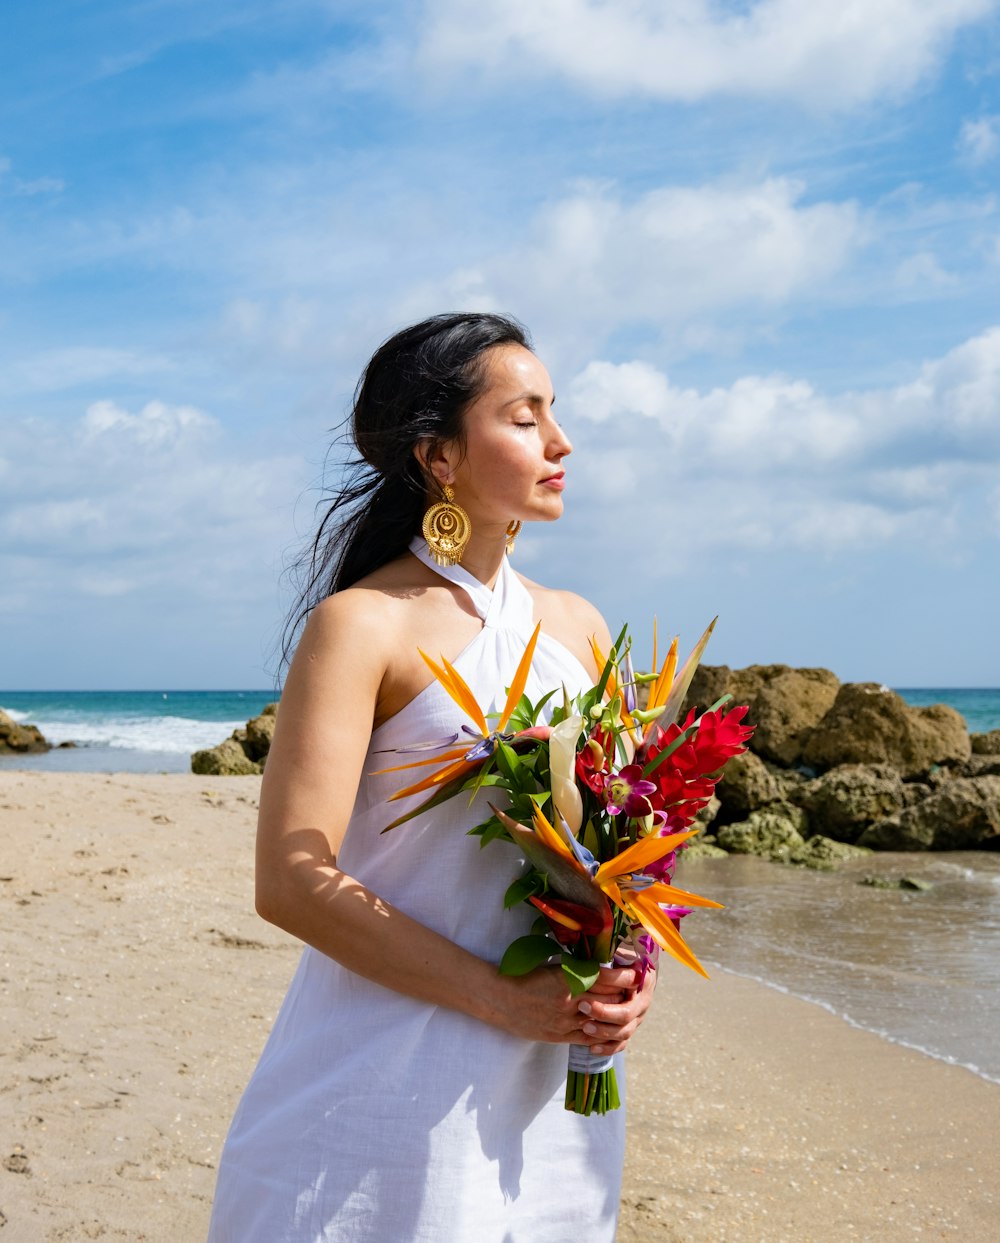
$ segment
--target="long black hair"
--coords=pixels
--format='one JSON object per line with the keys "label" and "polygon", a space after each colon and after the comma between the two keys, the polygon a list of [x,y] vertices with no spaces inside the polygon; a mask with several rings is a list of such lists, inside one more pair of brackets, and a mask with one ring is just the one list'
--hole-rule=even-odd
{"label": "long black hair", "polygon": [[286,622],[282,642],[282,660],[287,663],[301,627],[316,604],[401,555],[421,524],[429,482],[413,450],[421,440],[440,442],[462,438],[462,414],[483,390],[485,379],[484,354],[495,346],[511,344],[532,348],[526,329],[511,317],[482,312],[437,315],[396,333],[379,347],[365,368],[355,390],[348,434],[356,453],[346,464],[342,481],[326,507],[314,539],[292,570],[300,584],[298,597]]}

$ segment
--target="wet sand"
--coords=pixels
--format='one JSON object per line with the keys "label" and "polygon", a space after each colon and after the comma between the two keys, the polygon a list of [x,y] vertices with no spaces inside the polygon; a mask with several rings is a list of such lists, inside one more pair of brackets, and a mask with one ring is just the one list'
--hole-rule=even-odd
{"label": "wet sand", "polygon": [[[299,954],[294,941],[257,919],[252,910],[252,847],[259,778],[7,772],[0,777],[0,1243],[105,1240],[200,1243],[205,1234],[218,1154],[233,1109],[274,1017]],[[680,968],[664,969],[654,1010],[629,1055],[629,1147],[619,1243],[824,1243],[843,1240],[990,1239],[996,1231],[1000,1174],[1000,1087],[852,1028],[820,1009],[722,972],[707,984]]]}

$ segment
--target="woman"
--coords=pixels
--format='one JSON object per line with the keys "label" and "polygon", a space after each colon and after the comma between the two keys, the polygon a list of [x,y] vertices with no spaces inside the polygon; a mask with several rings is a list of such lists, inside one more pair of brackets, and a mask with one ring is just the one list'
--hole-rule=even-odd
{"label": "woman", "polygon": [[[314,546],[312,577],[297,618],[308,618],[288,673],[261,794],[257,855],[257,910],[307,945],[265,1051],[237,1111],[221,1160],[209,1243],[412,1243],[553,1243],[614,1238],[623,1151],[624,1112],[586,1118],[563,1110],[567,1043],[615,1053],[625,1048],[649,1005],[653,974],[638,992],[632,969],[605,969],[589,994],[573,999],[559,967],[542,967],[518,979],[499,975],[495,965],[509,942],[529,929],[526,909],[503,910],[503,893],[525,865],[512,845],[482,850],[464,831],[485,818],[485,795],[456,798],[383,835],[386,824],[420,800],[385,802],[406,780],[377,771],[406,761],[391,751],[456,733],[464,721],[425,667],[420,648],[453,661],[485,708],[502,697],[537,620],[542,624],[527,690],[532,699],[564,682],[573,694],[596,681],[588,635],[608,649],[611,639],[600,615],[580,598],[523,580],[506,555],[521,522],[556,520],[563,511],[564,462],[572,446],[553,416],[552,383],[519,325],[498,315],[438,316],[393,336],[372,357],[355,394],[352,434],[369,472],[335,501]],[[449,536],[465,525],[454,500],[472,527],[458,564],[439,564],[420,533],[424,510],[444,503],[431,539],[442,561],[455,559]]]}

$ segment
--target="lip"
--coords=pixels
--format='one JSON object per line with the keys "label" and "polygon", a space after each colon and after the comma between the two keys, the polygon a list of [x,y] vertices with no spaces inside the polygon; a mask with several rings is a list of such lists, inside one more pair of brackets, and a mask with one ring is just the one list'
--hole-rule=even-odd
{"label": "lip", "polygon": [[565,486],[565,472],[559,472],[539,482],[544,486],[550,487],[555,490],[562,491]]}

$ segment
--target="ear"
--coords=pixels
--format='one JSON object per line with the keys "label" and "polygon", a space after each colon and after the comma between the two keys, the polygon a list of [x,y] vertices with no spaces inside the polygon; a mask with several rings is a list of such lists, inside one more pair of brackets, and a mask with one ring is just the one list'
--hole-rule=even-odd
{"label": "ear", "polygon": [[439,441],[426,436],[414,446],[413,452],[426,478],[435,481],[439,487],[452,483],[459,456],[457,448],[451,441]]}

